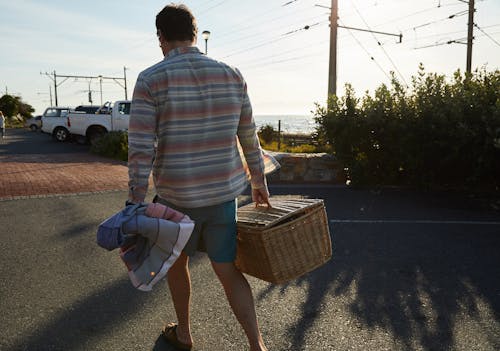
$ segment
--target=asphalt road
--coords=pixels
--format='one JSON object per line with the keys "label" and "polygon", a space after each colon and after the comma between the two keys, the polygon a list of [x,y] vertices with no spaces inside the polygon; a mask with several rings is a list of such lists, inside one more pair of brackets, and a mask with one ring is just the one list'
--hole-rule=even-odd
{"label": "asphalt road", "polygon": [[[274,285],[249,277],[256,300],[258,316],[265,339],[271,351],[306,350],[500,350],[500,213],[469,197],[445,194],[424,194],[398,190],[368,191],[329,186],[275,184],[270,186],[273,196],[305,196],[325,199],[334,249],[332,259],[319,269],[285,285]],[[0,202],[0,337],[0,351],[23,350],[172,350],[159,338],[162,325],[174,319],[174,313],[166,282],[160,282],[151,293],[137,292],[130,284],[117,252],[108,252],[95,245],[95,230],[101,221],[121,208],[126,197],[125,191],[101,194],[23,199]],[[245,338],[230,310],[221,288],[204,255],[200,254],[190,262],[193,283],[192,318],[196,350],[211,351],[247,350]]]}
{"label": "asphalt road", "polygon": [[89,146],[87,145],[82,145],[70,141],[62,143],[53,140],[50,134],[39,132],[41,131],[34,132],[24,129],[7,129],[6,134],[6,139],[3,143],[0,139],[0,155],[19,154],[56,154],[77,153],[81,152],[84,153],[88,152]]}

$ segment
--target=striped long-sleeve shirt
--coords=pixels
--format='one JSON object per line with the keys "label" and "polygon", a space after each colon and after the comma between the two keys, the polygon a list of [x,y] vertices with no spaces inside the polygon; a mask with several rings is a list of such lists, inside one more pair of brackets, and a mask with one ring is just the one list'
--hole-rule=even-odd
{"label": "striped long-sleeve shirt", "polygon": [[[134,91],[129,123],[129,201],[143,202],[147,192],[149,176],[152,170],[155,189],[159,196],[178,206],[194,208],[222,203],[236,198],[247,187],[247,176],[237,146],[238,138],[250,171],[252,188],[267,187],[264,172],[263,158],[257,135],[245,81],[238,70],[204,55],[195,47],[182,47],[170,51],[162,61],[140,73]],[[156,153],[154,147],[155,139],[157,143]]]}

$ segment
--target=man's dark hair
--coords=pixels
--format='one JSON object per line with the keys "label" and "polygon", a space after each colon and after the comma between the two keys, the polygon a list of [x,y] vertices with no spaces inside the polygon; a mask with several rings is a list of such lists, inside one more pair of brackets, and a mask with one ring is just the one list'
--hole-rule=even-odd
{"label": "man's dark hair", "polygon": [[164,38],[168,41],[194,41],[197,34],[197,28],[196,19],[188,8],[188,7],[183,4],[171,4],[164,7],[156,16],[156,30],[161,32]]}

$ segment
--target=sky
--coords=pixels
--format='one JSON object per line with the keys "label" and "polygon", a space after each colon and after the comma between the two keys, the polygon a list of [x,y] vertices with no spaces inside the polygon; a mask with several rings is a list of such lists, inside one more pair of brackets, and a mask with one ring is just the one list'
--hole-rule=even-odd
{"label": "sky", "polygon": [[[35,108],[35,114],[40,114],[55,100],[53,75],[124,78],[124,66],[127,80],[127,98],[131,98],[137,76],[141,71],[163,59],[156,35],[155,15],[171,1],[89,0],[0,0],[0,95],[6,93],[18,96]],[[246,80],[255,115],[311,115],[317,104],[324,106],[327,98],[330,43],[329,19],[331,0],[194,0],[182,2],[190,8],[197,19],[199,34],[197,45],[204,53],[206,44],[209,56],[239,68]],[[466,63],[466,45],[456,42],[466,42],[468,4],[460,0],[339,0],[339,25],[403,35],[402,44],[397,37],[339,28],[337,46],[337,95],[343,95],[345,83],[351,83],[359,97],[388,82],[391,70],[402,83],[411,85],[411,77],[417,73],[419,63],[423,63],[426,71],[450,76],[458,69],[464,71]],[[474,39],[472,62],[473,69],[484,67],[490,71],[500,68],[500,0],[475,0]],[[88,104],[88,90],[92,91],[94,104],[101,104],[101,87],[99,79],[67,78],[57,77],[58,105],[74,107],[81,104]],[[102,84],[102,102],[124,99],[123,79],[103,79]],[[200,34],[205,30],[212,32],[206,43]]]}

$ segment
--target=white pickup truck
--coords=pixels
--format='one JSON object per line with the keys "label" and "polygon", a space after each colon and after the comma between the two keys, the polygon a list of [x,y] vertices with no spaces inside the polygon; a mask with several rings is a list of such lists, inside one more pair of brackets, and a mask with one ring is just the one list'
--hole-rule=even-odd
{"label": "white pickup truck", "polygon": [[119,131],[128,130],[131,101],[126,100],[122,100],[111,103],[112,102],[107,102],[97,110],[96,114],[90,114],[69,112],[67,116],[67,123],[70,133],[75,137],[89,141],[92,145],[98,138],[111,131]]}

